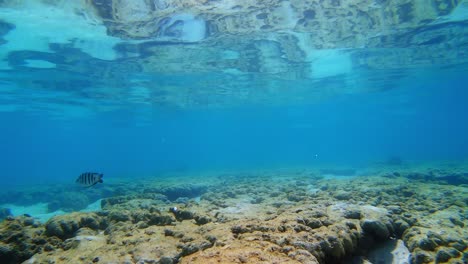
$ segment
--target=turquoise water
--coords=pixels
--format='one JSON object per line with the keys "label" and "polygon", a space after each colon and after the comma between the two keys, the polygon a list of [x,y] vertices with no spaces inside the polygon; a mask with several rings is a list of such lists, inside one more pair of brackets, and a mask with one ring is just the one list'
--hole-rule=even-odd
{"label": "turquoise water", "polygon": [[[0,123],[2,154],[0,166],[2,183],[6,185],[48,184],[73,181],[82,171],[101,171],[109,178],[148,176],[170,172],[230,170],[286,167],[333,166],[363,167],[394,158],[406,162],[464,161],[468,153],[468,123],[465,119],[468,112],[466,22],[463,11],[466,4],[450,5],[452,12],[438,10],[440,17],[423,20],[425,24],[408,26],[406,19],[421,20],[416,14],[398,13],[402,22],[394,25],[395,31],[369,29],[360,31],[364,41],[337,39],[333,42],[318,42],[323,32],[297,28],[300,23],[286,31],[273,28],[266,36],[265,32],[241,33],[237,27],[223,29],[233,35],[222,32],[220,24],[216,31],[208,15],[175,14],[169,20],[159,20],[160,32],[138,37],[131,27],[118,19],[123,13],[114,16],[115,25],[106,20],[105,5],[61,2],[53,3],[26,1],[18,3],[4,1],[1,11]],[[147,19],[143,6],[135,4],[135,9],[126,14],[129,19]],[[305,11],[300,15],[312,20],[316,11]],[[259,24],[264,19],[267,15],[257,15]]]}

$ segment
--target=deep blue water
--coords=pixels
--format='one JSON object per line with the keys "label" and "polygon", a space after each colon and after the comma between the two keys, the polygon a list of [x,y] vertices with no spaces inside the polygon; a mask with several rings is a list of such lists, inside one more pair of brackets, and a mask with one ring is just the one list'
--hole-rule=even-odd
{"label": "deep blue water", "polygon": [[4,184],[15,184],[71,182],[83,171],[99,171],[104,173],[106,179],[123,177],[156,176],[166,172],[185,172],[205,170],[229,170],[305,166],[368,166],[395,156],[409,162],[421,162],[447,160],[460,161],[468,158],[468,92],[466,88],[467,77],[460,74],[445,76],[429,76],[424,80],[418,79],[396,88],[384,91],[337,95],[311,104],[273,106],[254,106],[200,109],[171,109],[137,105],[123,109],[82,117],[57,118],[44,112],[0,112],[1,177]]}

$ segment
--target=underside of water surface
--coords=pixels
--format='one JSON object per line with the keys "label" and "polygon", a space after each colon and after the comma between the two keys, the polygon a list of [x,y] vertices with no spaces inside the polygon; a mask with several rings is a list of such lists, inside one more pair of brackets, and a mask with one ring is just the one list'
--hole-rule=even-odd
{"label": "underside of water surface", "polygon": [[[0,263],[209,263],[468,263],[468,121],[468,0],[404,0],[262,1],[158,0],[2,0],[0,8]],[[88,175],[102,175],[103,183]]]}

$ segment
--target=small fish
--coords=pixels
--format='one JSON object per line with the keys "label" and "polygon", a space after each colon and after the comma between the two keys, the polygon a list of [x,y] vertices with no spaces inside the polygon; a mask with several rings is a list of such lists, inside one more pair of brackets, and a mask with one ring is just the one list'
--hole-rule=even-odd
{"label": "small fish", "polygon": [[103,178],[103,174],[101,173],[100,173],[87,172],[83,173],[77,178],[76,183],[88,187],[90,187],[98,183],[103,183],[102,176]]}

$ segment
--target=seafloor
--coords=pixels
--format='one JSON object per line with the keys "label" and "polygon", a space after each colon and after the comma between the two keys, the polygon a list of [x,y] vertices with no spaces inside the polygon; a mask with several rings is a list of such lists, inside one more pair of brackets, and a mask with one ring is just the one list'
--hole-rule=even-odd
{"label": "seafloor", "polygon": [[49,211],[78,211],[99,198],[102,207],[96,212],[74,212],[55,216],[43,223],[31,215],[11,216],[7,208],[0,209],[4,219],[0,226],[0,263],[153,263],[459,263],[468,263],[468,172],[467,168],[448,166],[439,167],[427,166],[394,168],[390,166],[364,170],[342,169],[299,169],[194,175],[185,175],[114,181],[109,179],[103,184],[90,188],[79,189],[59,185],[40,190],[36,189],[10,191],[0,194],[0,203],[20,202],[24,204],[41,202],[48,203]]}

